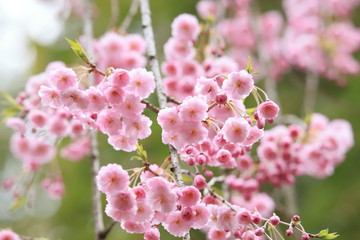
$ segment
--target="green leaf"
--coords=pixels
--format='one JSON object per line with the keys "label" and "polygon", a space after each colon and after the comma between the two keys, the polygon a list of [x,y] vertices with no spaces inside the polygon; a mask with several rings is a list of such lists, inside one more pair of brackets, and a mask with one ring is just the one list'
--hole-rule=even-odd
{"label": "green leaf", "polygon": [[322,230],[317,234],[316,235],[321,238],[327,235],[329,231],[329,229],[324,229]]}
{"label": "green leaf", "polygon": [[22,106],[16,102],[16,101],[11,95],[6,92],[2,92],[4,91],[0,92],[3,99],[2,104],[8,106],[0,112],[0,115],[3,123],[4,122],[8,119],[8,118],[16,116],[18,113],[22,111]]}
{"label": "green leaf", "polygon": [[77,55],[86,63],[89,64],[90,62],[90,61],[85,51],[78,40],[75,41],[75,42],[67,38],[66,39],[66,40],[69,44],[72,49],[75,53]]}
{"label": "green leaf", "polygon": [[253,67],[251,63],[251,58],[249,55],[248,58],[246,70],[248,73],[251,73],[253,69]]}
{"label": "green leaf", "polygon": [[251,73],[253,75],[257,75],[261,73],[259,72],[255,72]]}
{"label": "green leaf", "polygon": [[182,174],[182,179],[183,177],[184,182],[188,182],[192,183],[193,180],[187,175],[186,174]]}
{"label": "green leaf", "polygon": [[335,232],[336,233],[329,233],[329,229],[324,229],[322,230],[314,236],[317,236],[315,237],[325,239],[327,240],[331,240],[336,238],[340,235]]}
{"label": "green leaf", "polygon": [[339,235],[339,233],[338,235],[335,231],[334,233],[330,233],[325,236],[324,239],[330,240],[333,239],[337,238]]}
{"label": "green leaf", "polygon": [[17,198],[12,204],[10,208],[10,211],[14,211],[18,209],[26,204],[27,200],[25,196],[20,196],[22,197]]}
{"label": "green leaf", "polygon": [[143,160],[141,157],[137,156],[133,156],[129,159],[132,160],[144,161]]}

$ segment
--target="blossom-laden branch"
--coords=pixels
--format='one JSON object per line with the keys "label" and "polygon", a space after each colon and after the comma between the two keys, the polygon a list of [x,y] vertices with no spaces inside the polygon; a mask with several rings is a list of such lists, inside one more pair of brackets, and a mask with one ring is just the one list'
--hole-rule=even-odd
{"label": "blossom-laden branch", "polygon": [[[159,66],[158,60],[156,56],[156,52],[154,36],[151,20],[151,14],[148,0],[141,0],[140,2],[142,17],[142,24],[145,38],[147,45],[147,52],[149,60],[149,64],[153,73],[155,77],[157,97],[159,102],[160,108],[165,108],[167,105],[167,99],[164,93],[162,83],[162,79]],[[178,157],[176,149],[169,145],[170,154],[176,180],[178,185],[183,185]]]}
{"label": "blossom-laden branch", "polygon": [[[91,145],[91,152],[90,156],[92,167],[92,199],[93,207],[92,211],[95,230],[95,240],[104,240],[107,234],[102,234],[105,228],[104,226],[102,210],[101,199],[101,195],[97,188],[96,181],[96,176],[100,168],[100,161],[99,154],[97,137],[97,133],[94,129],[90,131]],[[93,46],[92,42],[93,34],[93,27],[91,15],[92,15],[92,0],[84,0],[84,4],[85,10],[83,19],[84,23],[84,32],[86,39],[86,50],[91,57],[93,54]],[[89,81],[90,85],[94,85],[94,76],[89,74]]]}
{"label": "blossom-laden branch", "polygon": [[[158,60],[156,56],[156,52],[154,36],[151,20],[151,13],[148,0],[141,0],[140,2],[142,21],[142,25],[146,43],[147,45],[147,51],[149,62],[151,69],[154,74],[155,78],[157,95],[160,107],[161,108],[165,108],[167,105],[167,99],[164,93],[162,83],[162,79],[159,66]],[[173,171],[175,176],[176,182],[179,185],[183,185],[183,183],[177,150],[171,145],[169,145],[170,156],[173,167]],[[190,235],[189,233],[185,235],[184,239],[190,239]]]}

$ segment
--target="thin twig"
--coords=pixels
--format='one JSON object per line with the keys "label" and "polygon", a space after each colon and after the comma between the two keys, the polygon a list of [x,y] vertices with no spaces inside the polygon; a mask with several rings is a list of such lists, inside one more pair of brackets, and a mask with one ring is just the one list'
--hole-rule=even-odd
{"label": "thin twig", "polygon": [[107,236],[110,232],[117,222],[116,221],[112,221],[109,225],[108,227],[98,234],[99,239],[106,239]]}
{"label": "thin twig", "polygon": [[[156,50],[153,30],[151,20],[151,13],[148,0],[141,0],[140,2],[142,21],[142,25],[146,43],[147,45],[147,52],[150,66],[153,73],[155,77],[157,95],[160,107],[161,108],[167,108],[167,99],[164,93],[162,83],[162,78],[160,72],[159,64],[156,55]],[[174,173],[177,185],[183,185],[183,181],[181,173],[181,168],[179,162],[177,150],[171,145],[169,145],[170,157],[171,157],[172,169]],[[190,240],[190,235],[188,232],[183,239]]]}
{"label": "thin twig", "polygon": [[139,4],[139,0],[132,0],[132,2],[129,10],[128,13],[122,23],[119,29],[119,32],[122,34],[126,33],[127,30],[132,21],[138,10]]}
{"label": "thin twig", "polygon": [[319,83],[319,78],[317,74],[313,71],[309,70],[306,74],[305,90],[303,106],[305,116],[312,113],[314,110],[315,105],[316,101],[316,97]]}
{"label": "thin twig", "polygon": [[141,100],[141,103],[145,104],[147,108],[154,112],[154,113],[158,114],[159,112],[159,108],[157,108],[157,107],[153,105],[149,102],[145,100]]}
{"label": "thin twig", "polygon": [[[100,240],[104,239],[100,235],[104,230],[103,214],[102,213],[101,197],[100,193],[97,188],[96,181],[96,176],[98,172],[100,167],[100,163],[98,147],[97,136],[97,132],[93,130],[90,131],[91,145],[91,152],[90,156],[92,167],[92,196],[93,210],[92,208],[95,231],[94,230],[95,239]],[[92,0],[84,0],[84,5],[85,9],[83,21],[84,21],[84,33],[86,37],[86,50],[90,57],[94,56],[93,55],[93,47],[92,40],[93,36],[92,11]],[[90,85],[94,85],[94,76],[89,74],[89,81]]]}
{"label": "thin twig", "polygon": [[119,4],[119,0],[109,0],[111,1],[110,3],[111,13],[111,17],[109,25],[109,28],[112,28],[117,25],[117,24],[119,17],[119,13],[120,9]]}
{"label": "thin twig", "polygon": [[250,13],[252,26],[254,32],[258,57],[260,63],[261,69],[265,76],[265,89],[269,97],[280,106],[282,104],[280,104],[276,86],[276,80],[269,76],[269,67],[270,63],[269,56],[265,55],[265,51],[261,37],[261,30],[259,25],[260,23],[257,17],[258,16],[260,16],[260,12],[255,2],[253,2],[252,7],[252,12]]}

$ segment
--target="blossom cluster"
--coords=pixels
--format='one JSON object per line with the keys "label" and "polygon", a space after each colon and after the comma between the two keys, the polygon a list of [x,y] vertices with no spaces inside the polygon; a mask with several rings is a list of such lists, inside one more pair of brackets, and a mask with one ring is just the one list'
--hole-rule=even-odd
{"label": "blossom cluster", "polygon": [[[210,194],[204,194],[197,188],[201,185],[206,186],[206,181],[199,185],[199,180],[193,180],[197,183],[192,186],[179,186],[169,181],[165,172],[156,165],[150,165],[151,171],[145,171],[140,174],[140,181],[135,187],[129,188],[130,178],[127,172],[120,165],[114,164],[110,164],[101,168],[97,176],[97,185],[99,190],[106,194],[107,203],[105,211],[107,215],[116,221],[121,223],[121,227],[130,233],[144,233],[144,238],[148,240],[161,238],[158,227],[161,223],[165,229],[171,234],[178,237],[184,236],[192,229],[201,229],[207,232],[208,239],[215,240],[230,237],[234,237],[248,240],[253,239],[261,239],[257,236],[263,236],[263,229],[260,227],[263,220],[261,212],[254,209],[250,210],[236,205],[227,205],[215,197]],[[262,208],[262,212],[269,214],[269,210]]]}
{"label": "blossom cluster", "polygon": [[[284,19],[280,11],[274,10],[263,13],[255,12],[250,6],[250,1],[228,1],[224,2],[225,12],[234,10],[235,14],[226,16],[217,23],[218,32],[227,44],[224,54],[232,58],[243,68],[246,63],[246,57],[251,56],[255,66],[266,64],[266,68],[261,71],[268,71],[269,78],[278,79],[289,70],[291,66],[295,66],[299,69],[314,72],[331,80],[335,80],[341,85],[345,83],[344,75],[353,75],[359,73],[360,67],[353,55],[360,47],[359,41],[360,35],[359,29],[349,21],[353,10],[360,2],[356,0],[343,2],[336,0],[308,0],[304,1],[294,0],[282,0],[286,19]],[[217,19],[220,13],[215,1],[200,1],[197,6],[199,14],[205,20]],[[258,14],[258,19],[253,15]]]}
{"label": "blossom cluster", "polygon": [[[141,68],[145,67],[147,61],[144,55],[146,48],[144,39],[141,35],[137,34],[131,34],[121,35],[116,32],[108,32],[100,38],[93,43],[95,64],[96,64],[98,68],[104,71],[110,67],[131,70],[135,68]],[[96,75],[97,83],[101,81],[102,77],[100,74]]]}
{"label": "blossom cluster", "polygon": [[97,85],[84,89],[76,78],[75,73],[67,74],[73,70],[66,68],[56,70],[54,74],[57,78],[49,78],[53,80],[52,86],[42,86],[39,92],[43,105],[65,109],[71,112],[73,117],[89,128],[101,131],[109,136],[108,142],[117,150],[134,151],[136,148],[137,140],[145,138],[151,133],[150,127],[151,123],[150,119],[142,114],[145,107],[141,100],[148,97],[154,90],[155,86],[153,74],[140,67],[129,71],[122,69],[115,69],[102,81]]}
{"label": "blossom cluster", "polygon": [[332,175],[335,167],[343,161],[347,152],[353,145],[353,135],[351,127],[347,121],[339,119],[330,121],[326,116],[317,113],[312,115],[311,120],[306,129],[303,129],[294,125],[287,127],[280,125],[266,132],[257,151],[260,161],[259,169],[260,169],[259,179],[263,181],[269,178],[276,185],[283,183],[293,183],[295,175],[310,175],[315,177],[322,178]]}

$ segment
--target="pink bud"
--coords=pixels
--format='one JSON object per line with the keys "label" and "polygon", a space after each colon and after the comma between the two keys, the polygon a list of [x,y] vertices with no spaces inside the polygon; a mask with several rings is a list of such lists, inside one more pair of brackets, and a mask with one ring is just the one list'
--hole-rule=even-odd
{"label": "pink bud", "polygon": [[270,223],[275,226],[279,224],[280,222],[280,218],[278,216],[274,215],[270,218]]}
{"label": "pink bud", "polygon": [[264,235],[265,230],[264,229],[263,227],[259,228],[255,230],[255,235],[259,237]]}
{"label": "pink bud", "polygon": [[261,216],[259,212],[254,212],[252,215],[252,222],[255,224],[260,224],[261,222]]}
{"label": "pink bud", "polygon": [[293,234],[293,230],[294,229],[290,228],[288,229],[287,229],[285,234],[287,235],[285,236],[292,236]]}
{"label": "pink bud", "polygon": [[302,236],[302,240],[309,240],[310,238],[310,237],[307,233],[303,233]]}
{"label": "pink bud", "polygon": [[201,174],[197,174],[194,179],[194,186],[200,190],[204,189],[205,188],[207,183],[206,184],[206,180]]}
{"label": "pink bud", "polygon": [[197,164],[200,165],[205,165],[207,161],[207,159],[205,155],[203,154],[199,154],[196,159]]}
{"label": "pink bud", "polygon": [[220,93],[216,95],[215,99],[216,103],[221,104],[225,104],[227,100],[227,95],[223,93]]}

